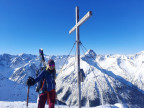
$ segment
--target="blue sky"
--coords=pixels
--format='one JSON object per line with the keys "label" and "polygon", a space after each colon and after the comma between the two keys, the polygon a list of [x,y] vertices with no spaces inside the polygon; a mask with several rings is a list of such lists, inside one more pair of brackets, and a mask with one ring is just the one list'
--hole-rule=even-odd
{"label": "blue sky", "polygon": [[47,55],[57,55],[68,54],[74,43],[76,38],[76,33],[74,32],[69,36],[69,31],[75,24],[75,7],[79,5],[80,20],[88,11],[92,11],[93,14],[91,18],[86,21],[80,28],[80,39],[84,46],[88,49],[92,49],[98,54],[134,54],[140,51],[144,50],[144,0],[40,0],[0,0],[0,54],[4,53],[15,54],[25,53],[32,54],[38,54],[38,49],[42,47]]}

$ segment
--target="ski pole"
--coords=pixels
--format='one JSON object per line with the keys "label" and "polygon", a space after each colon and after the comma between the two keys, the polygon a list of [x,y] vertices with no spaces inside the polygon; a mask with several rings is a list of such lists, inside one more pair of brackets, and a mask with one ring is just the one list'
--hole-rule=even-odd
{"label": "ski pole", "polygon": [[29,96],[29,90],[30,86],[28,86],[27,93],[27,106],[28,108]]}

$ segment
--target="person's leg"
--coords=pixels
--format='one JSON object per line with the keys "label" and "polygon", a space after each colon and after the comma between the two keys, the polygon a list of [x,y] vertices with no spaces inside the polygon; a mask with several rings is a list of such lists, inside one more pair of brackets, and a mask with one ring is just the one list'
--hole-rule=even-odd
{"label": "person's leg", "polygon": [[49,108],[54,108],[55,101],[56,95],[56,94],[55,90],[51,90],[53,91],[48,92],[48,98]]}
{"label": "person's leg", "polygon": [[47,93],[43,93],[39,95],[38,108],[45,108],[45,104],[47,99]]}

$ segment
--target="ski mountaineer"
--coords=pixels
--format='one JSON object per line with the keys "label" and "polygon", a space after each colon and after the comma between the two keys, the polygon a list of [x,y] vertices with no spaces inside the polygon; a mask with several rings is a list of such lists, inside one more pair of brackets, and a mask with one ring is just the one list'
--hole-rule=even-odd
{"label": "ski mountaineer", "polygon": [[45,106],[46,100],[49,105],[49,108],[54,108],[55,100],[56,96],[55,87],[56,83],[55,82],[56,75],[55,64],[54,60],[50,59],[49,61],[48,59],[48,63],[46,69],[42,70],[42,73],[41,71],[37,78],[33,79],[35,78],[30,77],[28,78],[27,83],[28,86],[31,86],[42,80],[42,85],[39,91],[39,97],[38,104],[38,108],[44,108]]}

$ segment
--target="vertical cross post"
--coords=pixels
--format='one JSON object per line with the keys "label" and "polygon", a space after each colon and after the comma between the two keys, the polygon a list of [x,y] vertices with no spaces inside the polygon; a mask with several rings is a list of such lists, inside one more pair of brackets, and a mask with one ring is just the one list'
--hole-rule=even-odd
{"label": "vertical cross post", "polygon": [[[77,77],[78,81],[77,80],[78,86],[78,95],[79,93],[78,102],[79,108],[81,108],[81,89],[80,76],[80,50],[79,46],[80,42],[79,31],[79,27],[80,26],[76,26],[76,53],[77,63],[77,75],[78,73]],[[80,8],[76,7],[76,25],[77,25],[77,24],[79,21],[79,9]]]}
{"label": "vertical cross post", "polygon": [[79,26],[85,22],[92,14],[92,13],[90,10],[79,22],[79,9],[80,8],[76,7],[76,24],[69,32],[70,35],[75,29],[76,31],[76,51],[77,65],[77,73],[78,77],[77,75],[78,80],[77,78],[78,88],[78,95],[79,93],[78,100],[78,108],[81,108],[81,88],[80,73],[80,47],[79,49],[80,41],[79,30]]}

